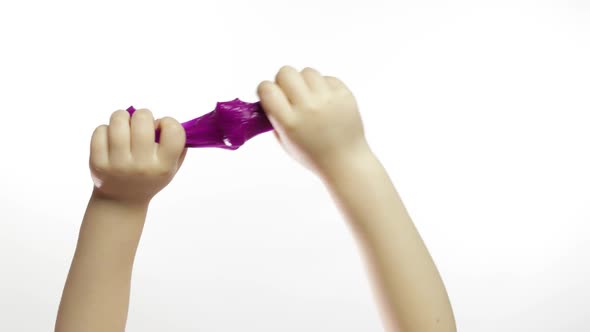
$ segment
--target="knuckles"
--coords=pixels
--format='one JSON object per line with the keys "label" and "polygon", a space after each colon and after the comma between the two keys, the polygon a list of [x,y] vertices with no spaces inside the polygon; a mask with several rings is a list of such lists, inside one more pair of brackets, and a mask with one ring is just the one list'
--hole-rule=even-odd
{"label": "knuckles", "polygon": [[106,168],[104,173],[106,173],[117,176],[128,175],[129,175],[132,167],[130,166],[133,166],[129,163],[119,161],[115,161],[110,163],[108,168],[107,169]]}
{"label": "knuckles", "polygon": [[288,65],[284,65],[279,69],[278,73],[280,74],[291,73],[297,70],[292,66]]}
{"label": "knuckles", "polygon": [[279,81],[283,81],[288,79],[293,73],[297,73],[296,69],[294,67],[287,65],[285,65],[280,68],[276,75],[276,80]]}
{"label": "knuckles", "polygon": [[173,175],[175,172],[175,170],[171,168],[167,167],[160,166],[155,168],[151,171],[153,172],[152,174],[158,177],[167,177]]}
{"label": "knuckles", "polygon": [[103,124],[95,128],[93,132],[92,136],[96,136],[105,133],[108,129],[108,125]]}
{"label": "knuckles", "polygon": [[124,162],[104,163],[90,159],[90,167],[93,173],[103,176],[126,177],[165,177],[174,174],[175,169],[165,166],[161,162],[148,163]]}
{"label": "knuckles", "polygon": [[186,138],[185,130],[181,124],[175,119],[171,117],[165,117],[161,119],[159,125],[160,129],[164,131],[166,136],[171,138],[175,141],[182,142],[178,144],[182,144],[184,146]]}
{"label": "knuckles", "polygon": [[307,75],[318,75],[319,73],[316,69],[309,67],[305,67],[301,72],[302,74]]}
{"label": "knuckles", "polygon": [[127,120],[130,118],[130,114],[127,111],[123,110],[117,110],[111,114],[110,121],[111,122],[118,120]]}
{"label": "knuckles", "polygon": [[129,175],[144,176],[148,176],[153,174],[153,169],[154,169],[151,165],[141,164],[137,164],[133,165],[127,169],[127,174]]}
{"label": "knuckles", "polygon": [[265,81],[260,82],[257,88],[257,92],[261,95],[266,95],[270,93],[273,86],[273,82],[267,80]]}
{"label": "knuckles", "polygon": [[153,116],[152,112],[148,109],[140,109],[133,113],[132,119],[134,119],[142,121],[153,121]]}
{"label": "knuckles", "polygon": [[108,163],[103,162],[99,160],[92,158],[91,158],[89,162],[89,164],[90,168],[93,173],[102,174],[106,173],[107,172],[109,167]]}
{"label": "knuckles", "polygon": [[171,131],[182,131],[183,129],[180,123],[174,118],[167,116],[160,119],[160,126],[166,130]]}

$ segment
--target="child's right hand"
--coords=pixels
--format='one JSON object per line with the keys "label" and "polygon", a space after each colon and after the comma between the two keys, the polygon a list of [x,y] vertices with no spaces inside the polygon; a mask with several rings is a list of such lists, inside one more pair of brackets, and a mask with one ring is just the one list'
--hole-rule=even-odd
{"label": "child's right hand", "polygon": [[[140,109],[135,112],[131,118],[127,111],[121,110],[115,112],[111,115],[110,124],[97,127],[93,134],[91,142],[90,165],[91,173],[95,186],[95,194],[99,197],[126,203],[147,203],[172,180],[182,164],[186,151],[185,144],[186,136],[184,128],[175,119],[168,117],[155,121],[151,112],[146,109]],[[155,129],[161,129],[160,142],[155,142]]]}
{"label": "child's right hand", "polygon": [[309,168],[322,174],[330,164],[345,162],[359,153],[363,153],[369,150],[365,137],[363,126],[355,98],[349,89],[337,77],[323,76],[317,71],[308,67],[299,72],[289,66],[284,66],[278,72],[274,82],[264,80],[258,87],[258,94],[263,108],[274,127],[277,137],[285,149],[296,159]]}

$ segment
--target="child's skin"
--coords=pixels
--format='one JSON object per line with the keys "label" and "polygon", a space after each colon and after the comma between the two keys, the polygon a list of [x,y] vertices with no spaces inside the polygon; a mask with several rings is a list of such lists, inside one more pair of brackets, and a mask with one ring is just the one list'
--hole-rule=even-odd
{"label": "child's skin", "polygon": [[[276,136],[288,153],[319,176],[327,187],[362,247],[370,269],[375,292],[379,300],[382,318],[387,331],[456,331],[453,313],[445,288],[433,261],[385,170],[368,145],[355,99],[349,89],[337,78],[322,75],[314,69],[306,68],[300,72],[286,65],[278,71],[274,82],[264,81],[257,88],[263,108],[274,126]],[[81,228],[77,247],[64,290],[55,328],[55,332],[124,332],[127,317],[132,267],[150,200],[171,181],[178,170],[186,153],[183,128],[175,119],[165,118],[156,122],[148,110],[139,110],[130,118],[125,110],[113,113],[109,126],[99,126],[92,136],[90,166],[95,184]],[[154,133],[157,126],[162,130],[160,143],[155,143]]]}

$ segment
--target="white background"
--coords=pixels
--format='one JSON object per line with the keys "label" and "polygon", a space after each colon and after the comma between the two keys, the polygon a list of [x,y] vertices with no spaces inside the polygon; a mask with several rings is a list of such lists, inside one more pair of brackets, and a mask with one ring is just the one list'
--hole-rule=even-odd
{"label": "white background", "polygon": [[[87,165],[90,135],[95,127],[107,121],[111,112],[131,105],[150,108],[158,118],[169,115],[183,122],[212,110],[216,102],[237,98],[255,102],[257,83],[272,78],[281,65],[311,66],[344,80],[357,97],[370,143],[389,172],[439,268],[451,298],[460,331],[590,331],[590,203],[590,116],[590,6],[587,1],[425,1],[227,1],[144,1],[1,1],[0,11],[0,331],[52,331],[63,285],[75,247],[79,227],[92,186]],[[153,200],[135,264],[127,331],[381,331],[381,326],[357,245],[318,179],[285,154],[270,133],[255,137],[239,150],[191,149],[177,179]]]}

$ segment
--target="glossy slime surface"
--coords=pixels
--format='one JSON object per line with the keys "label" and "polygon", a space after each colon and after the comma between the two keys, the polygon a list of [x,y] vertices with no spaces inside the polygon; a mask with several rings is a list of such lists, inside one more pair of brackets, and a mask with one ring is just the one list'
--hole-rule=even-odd
{"label": "glossy slime surface", "polygon": [[[273,128],[261,107],[259,102],[251,103],[242,101],[237,98],[233,100],[225,102],[218,102],[214,110],[206,114],[181,124],[186,131],[186,147],[213,147],[233,150],[237,149],[250,139],[262,133],[272,130]],[[135,112],[135,108],[132,106],[127,109],[131,116]],[[159,142],[160,131],[156,129],[156,142]]]}

